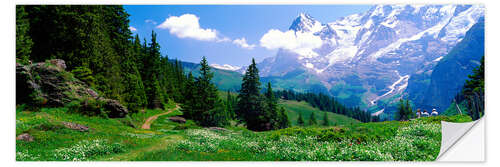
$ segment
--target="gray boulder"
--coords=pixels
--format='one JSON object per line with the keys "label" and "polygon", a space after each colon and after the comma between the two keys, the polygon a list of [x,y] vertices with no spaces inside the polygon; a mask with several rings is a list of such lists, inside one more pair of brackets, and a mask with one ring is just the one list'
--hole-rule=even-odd
{"label": "gray boulder", "polygon": [[62,123],[65,127],[73,130],[77,130],[82,132],[86,132],[90,130],[89,129],[88,127],[83,125],[70,122],[62,122]]}
{"label": "gray boulder", "polygon": [[122,105],[116,100],[108,99],[101,96],[95,91],[90,88],[87,84],[77,79],[69,72],[65,71],[66,67],[64,60],[58,59],[54,59],[43,62],[24,65],[16,63],[16,104],[26,104],[37,107],[63,107],[67,104],[73,101],[79,101],[83,103],[89,99],[95,100],[102,104],[106,114],[111,118],[120,118],[125,117],[128,112],[127,108]]}
{"label": "gray boulder", "polygon": [[173,122],[180,123],[186,123],[186,119],[182,117],[176,116],[172,116],[174,117],[170,117],[167,119]]}
{"label": "gray boulder", "polygon": [[32,137],[31,135],[27,133],[23,133],[16,137],[16,140],[20,140],[30,142],[34,141],[33,135]]}

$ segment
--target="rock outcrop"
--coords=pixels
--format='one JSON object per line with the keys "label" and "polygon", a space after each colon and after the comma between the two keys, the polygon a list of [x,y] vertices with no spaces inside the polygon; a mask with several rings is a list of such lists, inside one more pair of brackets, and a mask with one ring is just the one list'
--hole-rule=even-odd
{"label": "rock outcrop", "polygon": [[182,117],[176,116],[172,116],[174,117],[170,117],[167,119],[173,122],[180,123],[186,123],[186,119]]}
{"label": "rock outcrop", "polygon": [[79,130],[77,131],[85,132],[89,131],[89,128],[86,126],[70,122],[62,122],[63,125],[67,128],[74,130]]}
{"label": "rock outcrop", "polygon": [[16,137],[16,140],[20,140],[30,142],[34,141],[33,135],[32,137],[31,135],[27,133],[23,133]]}
{"label": "rock outcrop", "polygon": [[120,104],[118,101],[102,97],[85,83],[74,77],[72,73],[65,71],[66,66],[64,60],[58,59],[53,59],[38,63],[31,63],[27,65],[16,63],[16,104],[27,104],[32,106],[45,107],[62,107],[73,101],[85,101],[85,99],[92,99],[98,101],[102,106],[103,111],[111,118],[118,118],[125,117],[128,112],[127,108]]}

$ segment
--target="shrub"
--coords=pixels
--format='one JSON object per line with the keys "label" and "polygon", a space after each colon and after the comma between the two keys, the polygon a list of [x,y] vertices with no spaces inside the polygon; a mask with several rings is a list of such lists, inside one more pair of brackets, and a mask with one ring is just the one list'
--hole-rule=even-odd
{"label": "shrub", "polygon": [[69,112],[76,113],[78,113],[89,116],[105,116],[103,109],[104,102],[91,98],[81,98],[83,99],[74,100],[67,104],[66,107],[67,107]]}

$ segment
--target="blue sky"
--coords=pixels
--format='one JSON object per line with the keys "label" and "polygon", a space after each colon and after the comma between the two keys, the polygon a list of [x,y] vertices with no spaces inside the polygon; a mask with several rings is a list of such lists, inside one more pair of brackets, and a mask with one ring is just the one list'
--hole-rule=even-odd
{"label": "blue sky", "polygon": [[[158,40],[161,46],[162,55],[167,55],[171,58],[176,58],[183,61],[194,62],[199,62],[202,56],[206,56],[210,64],[227,64],[239,66],[248,65],[253,56],[258,63],[265,58],[276,55],[277,49],[269,49],[261,46],[259,41],[269,30],[274,29],[282,31],[287,31],[294,19],[302,12],[307,13],[322,23],[332,22],[341,17],[363,12],[368,10],[371,6],[365,5],[246,5],[156,5],[151,6],[141,5],[126,5],[125,8],[130,15],[130,26],[134,29],[133,33],[138,33],[142,40],[145,36],[149,41],[152,29],[158,34]],[[196,24],[200,25],[196,29]],[[245,42],[241,41],[244,37]]]}

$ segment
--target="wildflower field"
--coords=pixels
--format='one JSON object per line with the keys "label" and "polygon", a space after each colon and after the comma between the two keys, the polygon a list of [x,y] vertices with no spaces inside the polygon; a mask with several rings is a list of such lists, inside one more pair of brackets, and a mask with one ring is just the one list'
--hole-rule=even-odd
{"label": "wildflower field", "polygon": [[[150,130],[143,130],[138,126],[148,117],[162,111],[149,111],[121,119],[112,119],[97,117],[90,117],[67,113],[65,108],[45,108],[40,112],[33,112],[18,110],[16,115],[16,136],[22,133],[29,133],[35,140],[31,142],[16,140],[16,160],[21,161],[90,161],[97,160],[114,161],[118,160],[141,161],[277,161],[428,161],[434,160],[439,153],[441,138],[441,128],[440,121],[461,122],[471,121],[469,116],[443,116],[423,118],[410,121],[390,121],[375,123],[366,123],[348,124],[325,127],[316,126],[304,127],[295,126],[279,130],[263,132],[256,132],[250,131],[241,126],[231,126],[224,129],[214,130],[197,126],[190,120],[185,124],[180,124],[169,121],[166,117],[182,114],[178,111],[159,117],[151,126]],[[89,126],[90,130],[86,132],[75,131],[60,125],[63,120]]]}

